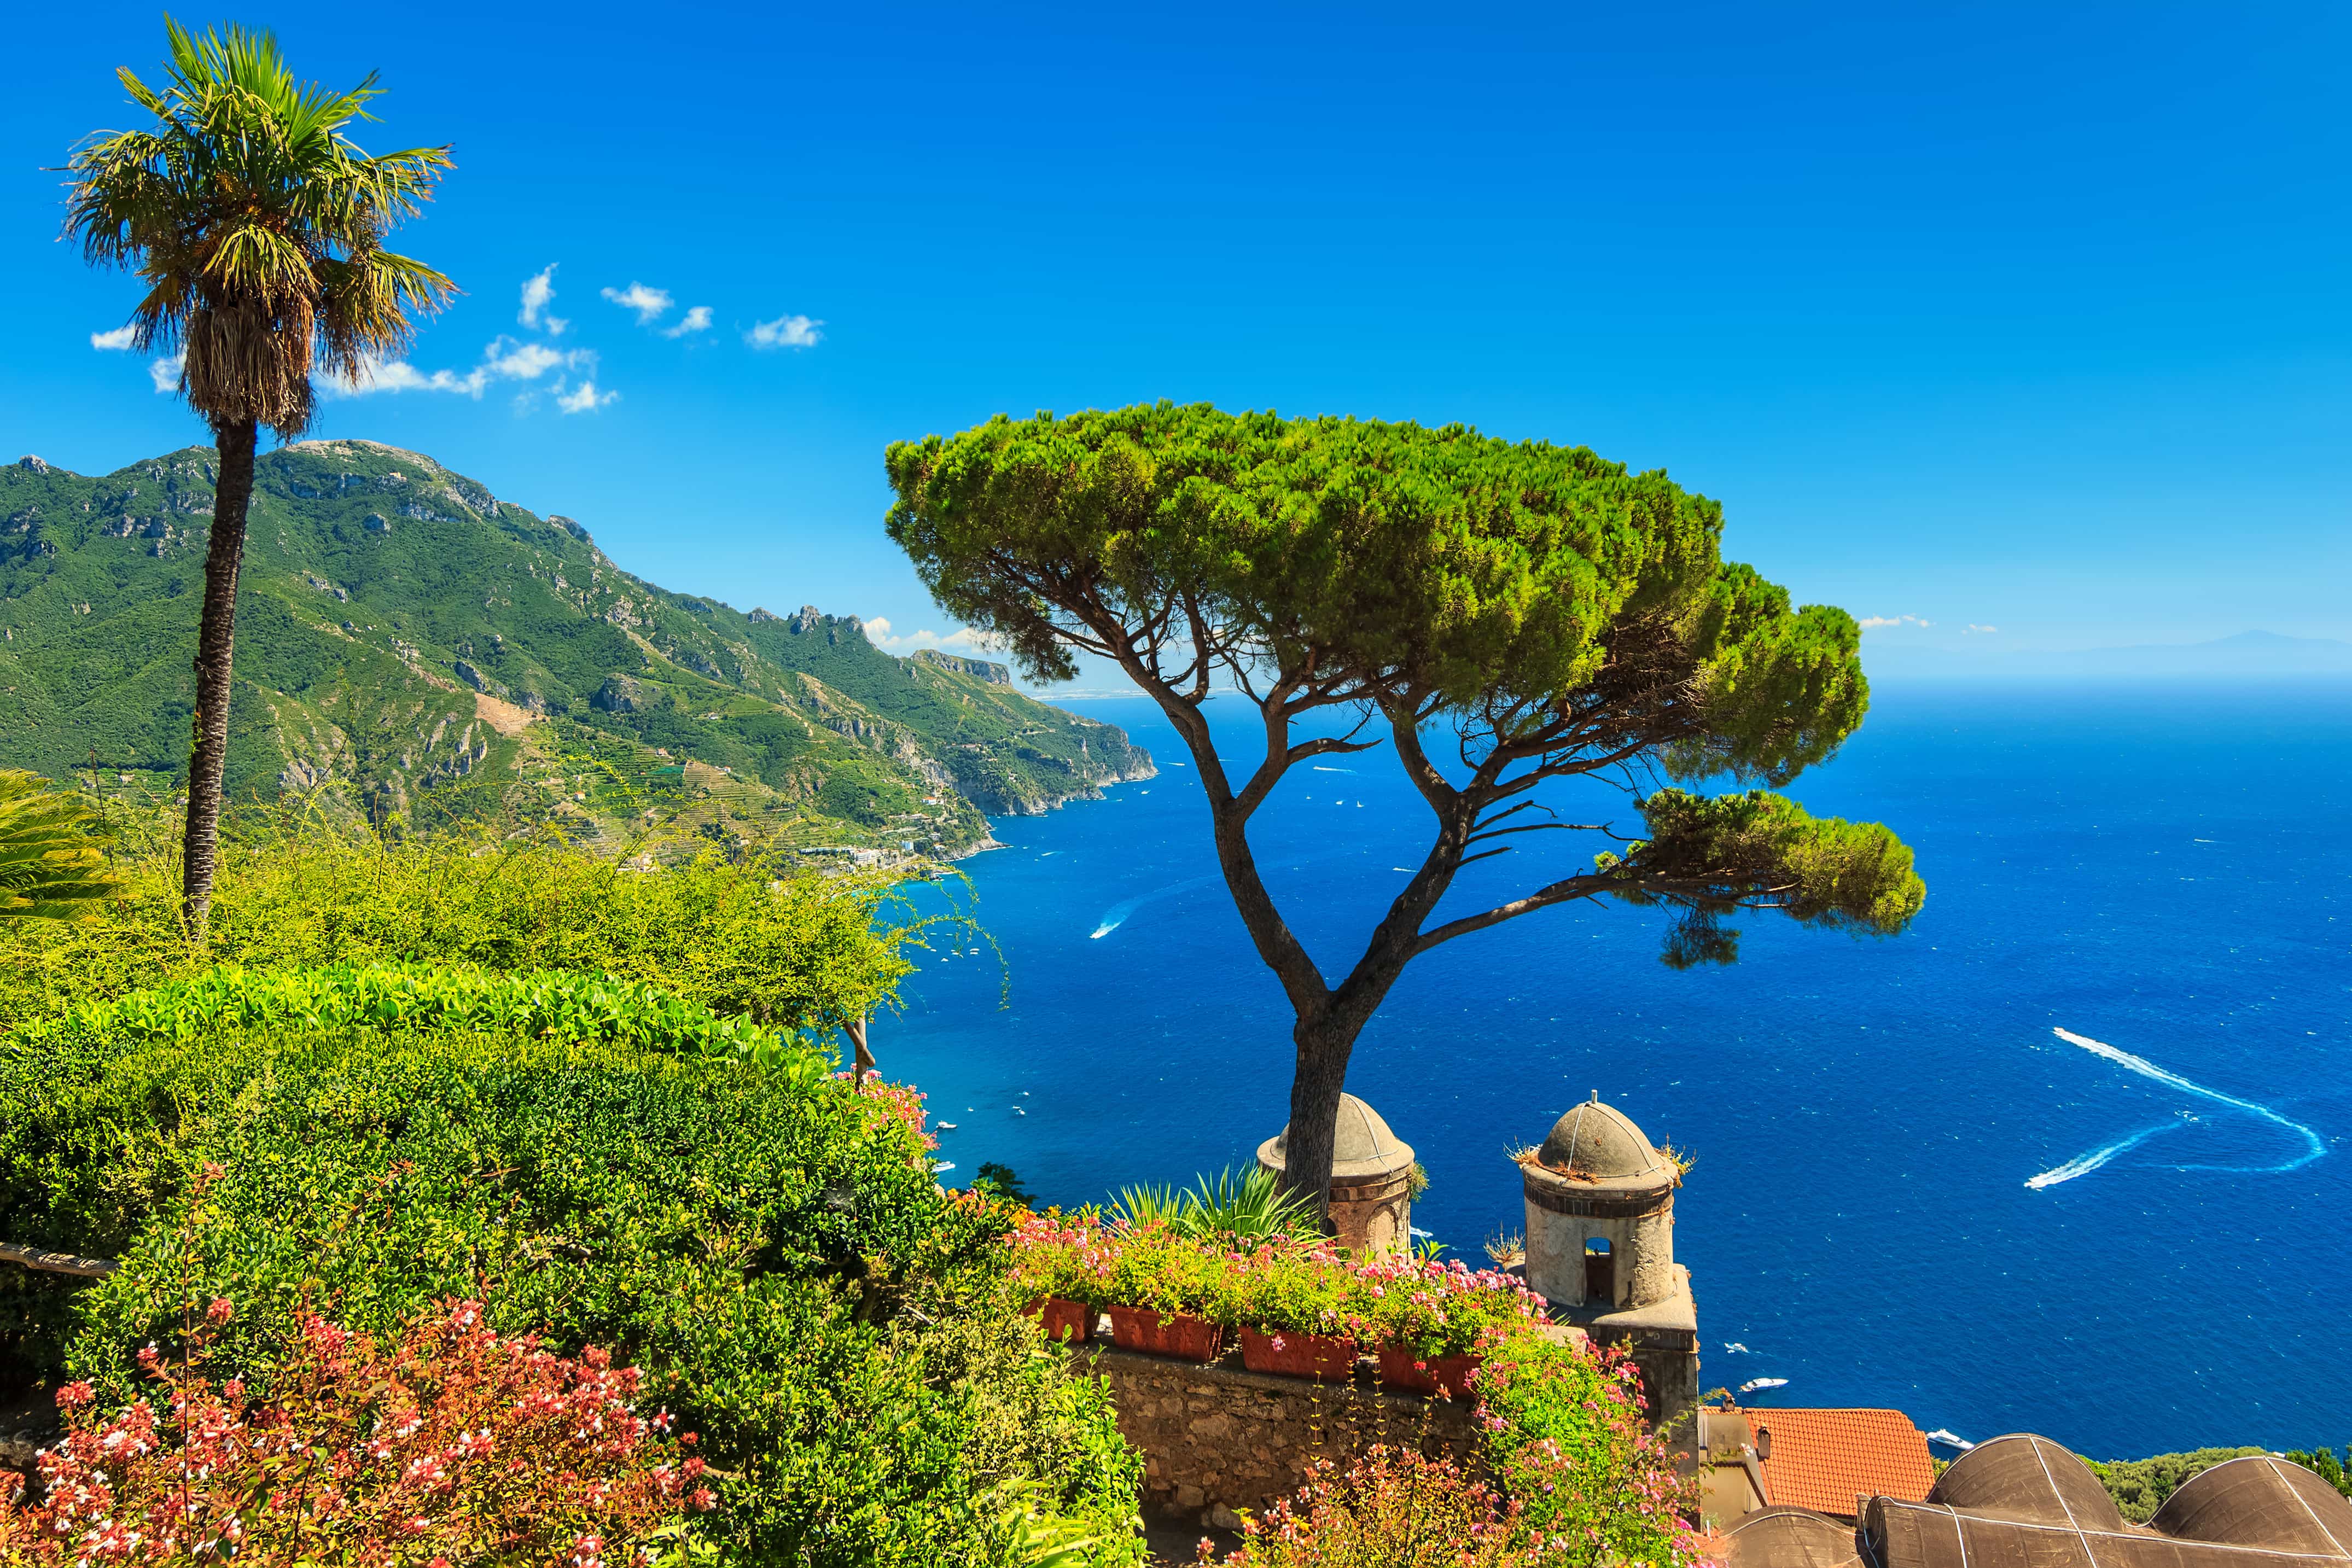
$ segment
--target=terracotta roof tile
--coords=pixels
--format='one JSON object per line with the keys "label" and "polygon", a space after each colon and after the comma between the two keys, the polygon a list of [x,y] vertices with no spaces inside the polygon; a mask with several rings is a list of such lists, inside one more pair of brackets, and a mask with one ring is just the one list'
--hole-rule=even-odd
{"label": "terracotta roof tile", "polygon": [[1885,1496],[1910,1502],[1926,1499],[1936,1479],[1926,1439],[1905,1413],[1889,1409],[1827,1409],[1754,1408],[1746,1412],[1751,1427],[1770,1431],[1770,1457],[1761,1465],[1771,1504],[1802,1507],[1853,1518],[1858,1496]]}

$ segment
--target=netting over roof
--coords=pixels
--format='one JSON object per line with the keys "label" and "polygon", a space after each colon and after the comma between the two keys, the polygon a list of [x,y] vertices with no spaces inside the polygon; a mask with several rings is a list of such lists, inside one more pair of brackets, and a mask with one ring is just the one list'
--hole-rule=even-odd
{"label": "netting over roof", "polygon": [[2046,1438],[2018,1434],[1988,1442],[1955,1462],[1922,1503],[1880,1496],[1869,1501],[1858,1530],[1824,1515],[1782,1511],[1754,1515],[1730,1532],[1726,1568],[1831,1568],[1854,1555],[1876,1568],[2336,1568],[2352,1563],[2352,1503],[2313,1472],[2278,1458],[2257,1456],[2224,1462],[2184,1483],[2147,1528],[2126,1524],[2097,1478],[2071,1452]]}

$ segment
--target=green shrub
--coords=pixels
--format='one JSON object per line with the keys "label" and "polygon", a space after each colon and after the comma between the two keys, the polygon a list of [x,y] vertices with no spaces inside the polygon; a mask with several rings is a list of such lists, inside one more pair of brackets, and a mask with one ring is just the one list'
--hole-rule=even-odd
{"label": "green shrub", "polygon": [[168,844],[125,851],[111,867],[126,892],[87,922],[0,921],[0,965],[12,979],[0,992],[0,1028],[223,964],[257,967],[383,963],[478,966],[495,970],[602,972],[656,986],[722,1013],[798,1029],[835,1025],[881,1006],[908,967],[898,955],[907,931],[878,928],[887,894],[875,883],[801,873],[780,879],[758,863],[732,864],[714,851],[662,870],[636,870],[550,839],[510,841],[456,832],[402,841],[310,829],[224,844],[206,953],[191,952],[179,927],[179,861]]}
{"label": "green shrub", "polygon": [[[2333,1449],[2323,1446],[2314,1450],[2287,1450],[2283,1458],[2311,1469],[2341,1493],[2352,1499],[2352,1473]],[[2346,1458],[2352,1458],[2352,1446],[2347,1446]]]}
{"label": "green shrub", "polygon": [[2228,1459],[2268,1452],[2257,1448],[2212,1448],[2126,1461],[2088,1461],[2128,1521],[2143,1523],[2151,1519],[2174,1490],[2199,1473]]}
{"label": "green shrub", "polygon": [[[827,1564],[996,1563],[1015,1539],[1062,1521],[1098,1541],[1087,1561],[1134,1562],[1140,1552],[1129,1527],[1140,1466],[1118,1436],[1100,1385],[1073,1377],[1015,1311],[1001,1207],[940,1191],[904,1095],[617,1041],[368,1028],[330,1031],[222,1028],[183,1039],[58,1031],[9,1046],[0,1092],[0,1224],[51,1247],[123,1253],[120,1271],[81,1292],[69,1320],[33,1324],[36,1352],[69,1329],[67,1364],[107,1390],[128,1391],[133,1345],[173,1343],[190,1299],[226,1296],[238,1306],[219,1352],[264,1374],[297,1312],[311,1307],[358,1331],[386,1332],[437,1296],[481,1295],[499,1332],[544,1331],[560,1348],[598,1343],[646,1367],[654,1390],[698,1428],[721,1485],[732,1549],[748,1561]],[[192,1204],[190,1173],[218,1170]]]}
{"label": "green shrub", "polygon": [[1461,1355],[1531,1330],[1539,1320],[1539,1301],[1515,1277],[1427,1258],[1373,1257],[1360,1261],[1338,1254],[1324,1239],[1250,1240],[1227,1232],[1195,1233],[1183,1218],[1202,1210],[1162,1199],[1166,1189],[1134,1189],[1121,1198],[1121,1218],[1108,1221],[1093,1210],[1024,1216],[1014,1234],[1015,1270],[1028,1297],[1057,1296],[1097,1307],[1122,1305],[1198,1315],[1229,1327],[1349,1335],[1374,1345],[1396,1343],[1422,1356]]}

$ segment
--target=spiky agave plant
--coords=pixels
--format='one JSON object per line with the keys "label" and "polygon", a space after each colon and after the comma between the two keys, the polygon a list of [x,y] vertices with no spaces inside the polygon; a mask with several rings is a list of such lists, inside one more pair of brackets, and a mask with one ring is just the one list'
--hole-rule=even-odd
{"label": "spiky agave plant", "polygon": [[104,857],[90,837],[93,816],[87,803],[76,795],[53,789],[46,779],[25,770],[0,770],[0,921],[28,918],[69,919],[93,915],[101,902],[121,891],[107,872]]}
{"label": "spiky agave plant", "polygon": [[382,246],[390,229],[418,212],[451,160],[446,146],[369,156],[343,133],[380,92],[373,75],[344,92],[297,81],[269,33],[236,29],[194,37],[166,17],[170,58],[159,90],[124,68],[117,73],[136,105],[155,118],[146,129],[93,133],[73,151],[67,229],[92,265],[134,270],[149,287],[131,318],[139,350],[183,353],[181,392],[211,426],[219,457],[199,630],[183,892],[184,915],[192,936],[202,940],[213,887],[226,738],[235,606],[259,426],[290,441],[311,422],[314,373],[357,382],[411,340],[411,313],[438,310],[455,287],[442,273]]}
{"label": "spiky agave plant", "polygon": [[1307,1236],[1318,1229],[1314,1206],[1291,1195],[1273,1174],[1255,1166],[1243,1169],[1229,1167],[1213,1176],[1200,1175],[1191,1188],[1181,1191],[1171,1185],[1129,1186],[1120,1190],[1108,1213],[1115,1220],[1139,1226],[1162,1222],[1180,1234],[1202,1239],[1219,1238],[1262,1240],[1279,1236]]}
{"label": "spiky agave plant", "polygon": [[1230,1166],[1213,1177],[1201,1176],[1186,1197],[1184,1224],[1192,1233],[1255,1239],[1318,1234],[1320,1228],[1316,1206],[1283,1186],[1278,1177],[1260,1166],[1252,1166],[1241,1170]]}

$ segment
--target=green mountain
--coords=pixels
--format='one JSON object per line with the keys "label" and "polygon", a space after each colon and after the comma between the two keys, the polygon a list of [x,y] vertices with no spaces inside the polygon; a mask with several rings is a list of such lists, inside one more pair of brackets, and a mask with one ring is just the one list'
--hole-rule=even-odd
{"label": "green mountain", "polygon": [[[953,854],[985,840],[984,814],[1029,813],[1154,769],[1121,732],[1017,694],[1003,665],[934,653],[895,658],[872,645],[858,621],[804,609],[788,617],[665,591],[620,570],[572,518],[531,514],[420,455],[365,441],[301,442],[259,459],[239,600],[228,787],[236,800],[273,800],[294,790],[380,820],[492,800],[611,832],[647,790],[702,811],[712,837],[814,846],[902,844]],[[154,793],[184,781],[194,686],[191,668],[213,497],[214,451],[194,446],[98,477],[78,476],[29,456],[0,471],[0,763]]]}

